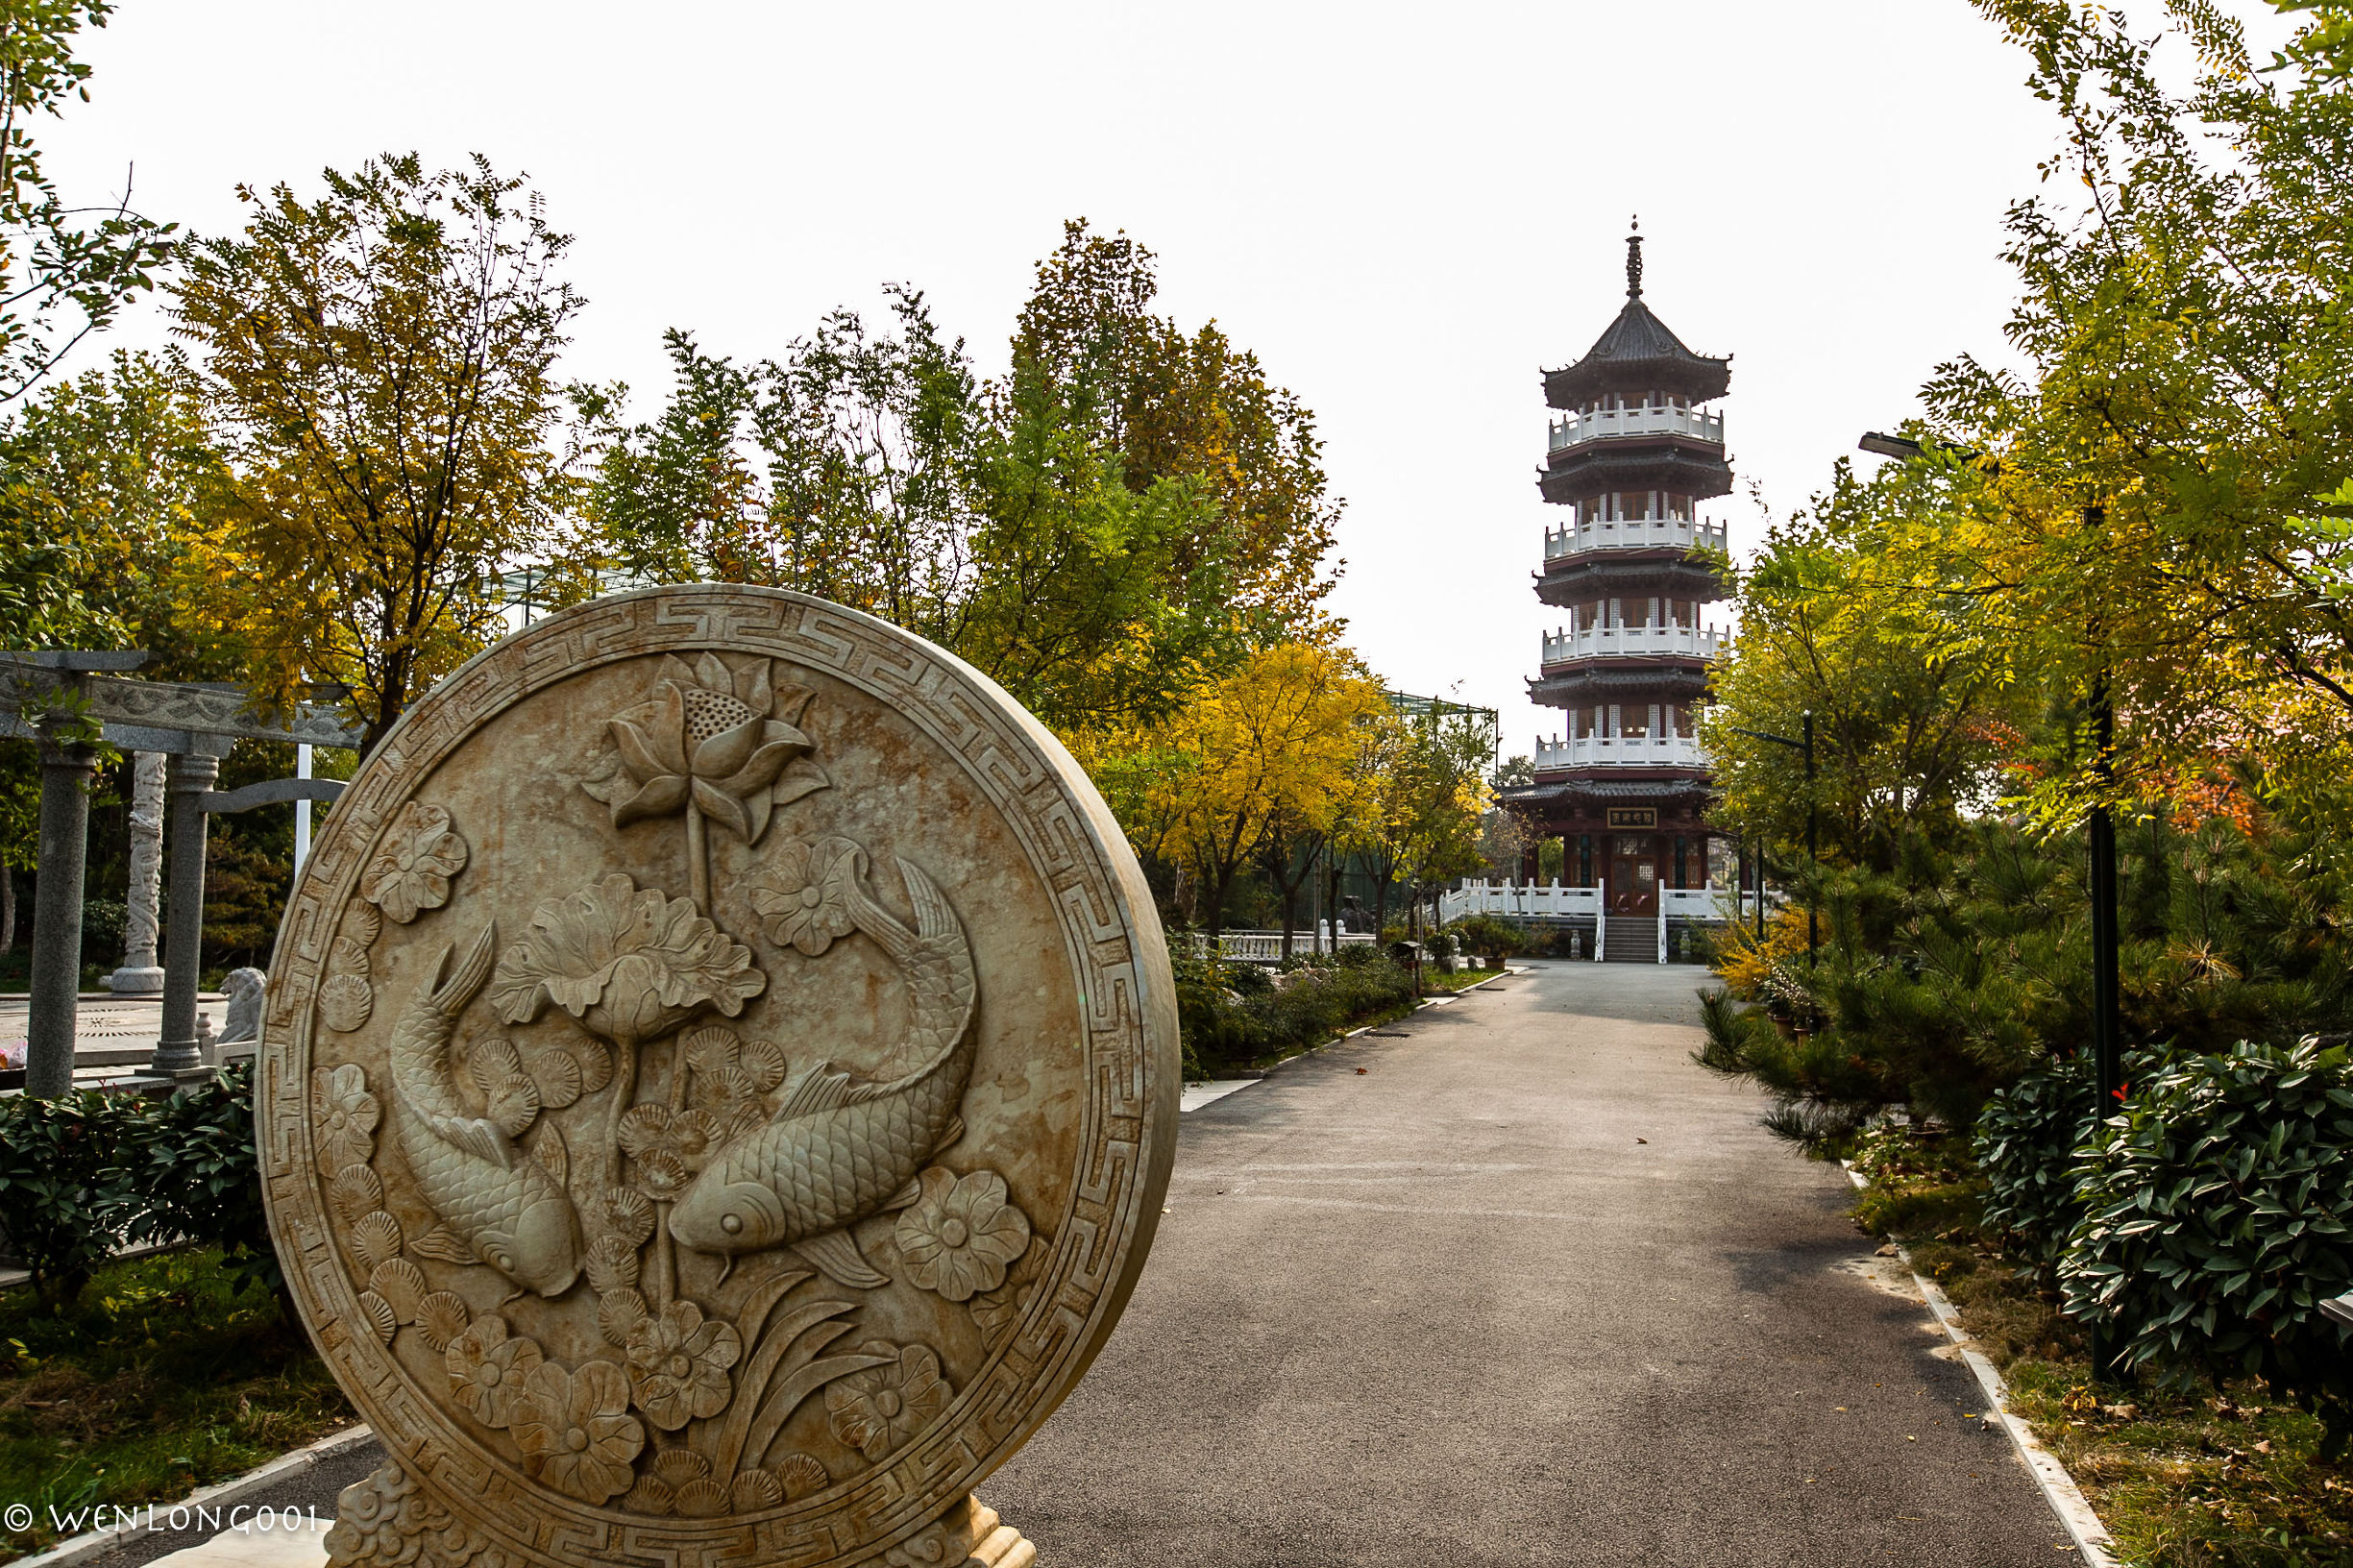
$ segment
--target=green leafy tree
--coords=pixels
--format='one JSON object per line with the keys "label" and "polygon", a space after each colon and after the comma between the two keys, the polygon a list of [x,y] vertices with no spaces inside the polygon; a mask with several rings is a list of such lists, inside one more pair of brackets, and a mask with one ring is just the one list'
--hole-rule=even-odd
{"label": "green leafy tree", "polygon": [[104,27],[114,7],[110,0],[0,0],[0,404],[19,399],[47,376],[78,343],[108,325],[124,306],[153,286],[155,274],[170,254],[174,226],[157,224],[131,211],[129,185],[112,208],[73,207],[46,177],[33,129],[38,118],[58,115],[69,99],[86,99],[90,67],[72,54],[82,29]]}
{"label": "green leafy tree", "polygon": [[264,198],[243,189],[256,210],[242,235],[208,238],[188,249],[172,316],[194,354],[191,369],[231,472],[207,591],[224,605],[245,596],[220,622],[261,686],[285,695],[304,679],[347,685],[370,750],[423,689],[502,631],[500,573],[546,545],[569,495],[554,365],[581,299],[555,275],[570,240],[547,225],[537,197],[478,158],[466,170],[429,172],[412,153],[368,162],[353,175],[325,170],[324,194],[306,203],[282,184]]}

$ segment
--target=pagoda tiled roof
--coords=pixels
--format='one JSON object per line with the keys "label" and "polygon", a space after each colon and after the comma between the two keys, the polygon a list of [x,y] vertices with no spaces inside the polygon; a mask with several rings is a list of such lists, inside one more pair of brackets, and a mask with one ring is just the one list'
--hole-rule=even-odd
{"label": "pagoda tiled roof", "polygon": [[1625,306],[1585,355],[1572,365],[1544,374],[1547,403],[1555,408],[1579,408],[1604,395],[1660,391],[1700,401],[1723,396],[1728,387],[1730,359],[1695,355],[1647,306],[1641,296],[1640,238],[1630,235],[1629,292]]}

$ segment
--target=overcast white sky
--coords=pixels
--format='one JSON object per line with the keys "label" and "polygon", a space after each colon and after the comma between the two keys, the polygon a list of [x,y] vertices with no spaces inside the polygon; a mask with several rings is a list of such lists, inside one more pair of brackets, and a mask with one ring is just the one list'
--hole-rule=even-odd
{"label": "overcast white sky", "polygon": [[[1507,755],[1559,725],[1523,693],[1553,614],[1530,592],[1548,512],[1532,482],[1545,446],[1539,370],[1580,356],[1620,306],[1628,215],[1648,236],[1646,300],[1698,352],[1736,355],[1726,417],[1740,492],[1711,505],[1744,547],[1758,531],[1748,480],[1777,513],[1802,502],[1862,430],[1904,419],[1929,368],[1957,350],[1998,351],[2011,281],[1997,257],[2004,203],[2030,190],[2056,122],[2022,86],[2027,65],[1964,0],[1556,0],[1546,6],[947,4],[260,3],[130,0],[87,45],[93,101],[39,133],[69,197],[95,199],[135,163],[137,206],[203,233],[238,225],[237,183],[316,188],[317,170],[394,148],[451,163],[475,151],[529,175],[576,243],[570,277],[588,298],[567,372],[660,392],[659,332],[679,325],[721,354],[773,355],[833,305],[874,306],[883,280],[913,281],[993,372],[1015,311],[1066,215],[1127,231],[1160,253],[1164,308],[1189,326],[1213,316],[1317,412],[1345,514],[1338,605],[1355,644],[1392,685],[1500,707]],[[115,340],[159,341],[152,312]]]}

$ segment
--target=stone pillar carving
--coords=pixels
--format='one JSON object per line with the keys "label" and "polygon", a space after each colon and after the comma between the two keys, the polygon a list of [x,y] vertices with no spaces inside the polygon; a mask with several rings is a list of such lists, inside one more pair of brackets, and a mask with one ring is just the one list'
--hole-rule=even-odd
{"label": "stone pillar carving", "polygon": [[75,1051],[81,956],[81,925],[88,818],[87,787],[94,762],[88,746],[57,737],[46,724],[39,746],[42,776],[37,841],[37,894],[32,960],[25,1093],[49,1097],[70,1090]]}
{"label": "stone pillar carving", "polygon": [[130,862],[125,945],[121,967],[107,979],[108,988],[119,995],[157,995],[164,989],[164,973],[159,963],[159,900],[162,861],[165,759],[161,753],[135,752],[129,818]]}
{"label": "stone pillar carving", "polygon": [[166,971],[159,1042],[149,1069],[159,1076],[201,1066],[202,1050],[197,1032],[196,1001],[200,976],[206,847],[208,817],[200,799],[217,778],[220,756],[195,752],[171,757],[167,773],[168,792],[172,796],[170,857],[170,928],[165,948]]}

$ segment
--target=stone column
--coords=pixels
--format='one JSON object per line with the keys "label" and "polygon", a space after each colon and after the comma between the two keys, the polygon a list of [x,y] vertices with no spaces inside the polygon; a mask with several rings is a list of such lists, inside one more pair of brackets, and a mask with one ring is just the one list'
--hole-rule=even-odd
{"label": "stone column", "polygon": [[172,800],[170,815],[170,925],[165,947],[166,970],[159,1042],[149,1071],[160,1076],[197,1067],[203,1063],[197,1031],[196,1005],[200,978],[206,847],[208,817],[199,800],[217,779],[220,756],[193,752],[170,758],[167,782]]}
{"label": "stone column", "polygon": [[135,753],[129,819],[130,857],[125,949],[121,967],[107,979],[108,988],[118,994],[152,996],[163,991],[165,975],[159,963],[159,904],[163,839],[165,758],[159,752]]}
{"label": "stone column", "polygon": [[63,1094],[71,1089],[76,1040],[81,954],[81,928],[88,815],[87,786],[94,764],[89,747],[44,733],[40,741],[41,785],[37,846],[37,894],[32,960],[25,1092],[40,1098]]}

